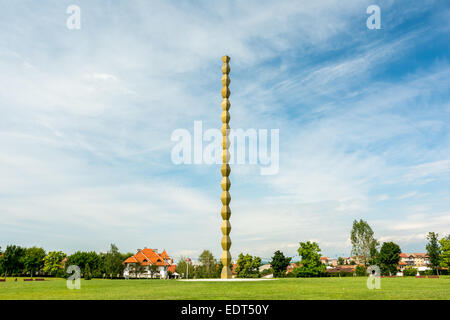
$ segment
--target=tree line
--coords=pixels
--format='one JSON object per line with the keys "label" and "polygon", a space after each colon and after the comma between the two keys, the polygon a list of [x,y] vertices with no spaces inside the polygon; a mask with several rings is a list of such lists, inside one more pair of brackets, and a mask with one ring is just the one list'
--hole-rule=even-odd
{"label": "tree line", "polygon": [[[397,267],[399,263],[401,250],[400,246],[392,241],[381,244],[375,239],[373,230],[366,221],[360,219],[360,221],[354,220],[350,238],[352,245],[352,252],[358,259],[360,263],[356,268],[356,272],[359,276],[365,274],[367,265],[376,265],[380,267],[382,275],[395,275],[397,272]],[[450,269],[450,235],[439,239],[439,234],[434,232],[429,232],[427,236],[426,252],[429,257],[430,265],[432,269],[431,273],[438,274],[442,268]],[[404,275],[413,275],[417,274],[417,270],[412,267],[406,267]]]}
{"label": "tree line", "polygon": [[33,247],[27,248],[15,245],[8,245],[3,252],[0,247],[0,275],[7,276],[28,276],[32,277],[38,275],[42,276],[67,277],[66,268],[71,265],[77,265],[80,269],[82,275],[86,280],[95,277],[101,278],[103,277],[116,278],[122,276],[124,267],[123,262],[125,259],[133,255],[133,253],[120,253],[116,245],[111,244],[108,252],[104,253],[78,251],[70,255],[68,255],[61,251],[54,251],[46,252],[43,248]]}
{"label": "tree line", "polygon": [[[115,278],[122,277],[124,266],[123,261],[135,254],[131,253],[120,253],[116,245],[111,244],[108,252],[102,253],[80,251],[67,255],[61,251],[51,251],[47,253],[43,248],[34,247],[26,248],[15,245],[8,245],[4,251],[0,250],[0,275],[7,276],[32,276],[36,275],[60,277],[67,277],[66,268],[71,265],[77,265],[85,279],[95,278]],[[260,272],[262,261],[260,257],[242,253],[238,257],[234,270],[238,278],[256,278],[271,274],[275,277],[311,277],[330,276],[321,260],[321,250],[318,243],[308,241],[299,243],[298,254],[301,259],[294,264],[290,273],[286,271],[292,260],[279,250],[275,251],[269,263],[270,267]],[[356,275],[365,276],[368,265],[376,265],[380,267],[382,275],[396,275],[400,257],[401,249],[399,245],[393,242],[384,242],[381,246],[374,236],[374,232],[367,222],[362,220],[354,220],[350,236],[352,247],[351,254],[355,255],[359,261],[355,269]],[[175,270],[183,278],[219,278],[223,267],[221,261],[215,258],[209,250],[204,250],[198,258],[199,264],[194,265],[181,256]],[[436,232],[428,232],[426,249],[434,273],[438,274],[442,268],[450,269],[450,235],[440,238]],[[130,272],[136,276],[142,271],[143,267],[138,264],[132,264]],[[410,267],[404,270],[404,275],[415,275],[418,271]],[[344,260],[341,256],[338,260],[339,265],[344,265]]]}

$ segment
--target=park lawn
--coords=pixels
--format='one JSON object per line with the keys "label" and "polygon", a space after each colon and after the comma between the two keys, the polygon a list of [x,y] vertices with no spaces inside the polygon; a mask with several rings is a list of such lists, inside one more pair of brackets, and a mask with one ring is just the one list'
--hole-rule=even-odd
{"label": "park lawn", "polygon": [[438,279],[418,278],[411,277],[399,278],[381,278],[381,290],[369,290],[366,285],[366,277],[320,278],[289,278],[257,282],[186,282],[175,280],[107,280],[99,279],[87,280],[81,279],[81,290],[69,290],[66,286],[66,280],[62,279],[48,278],[42,282],[25,282],[20,277],[16,283],[11,277],[5,282],[0,282],[0,300],[11,299],[100,299],[104,300],[115,299],[138,299],[153,300],[190,299],[194,300],[201,299],[209,300],[222,299],[230,300],[239,299],[245,300],[254,299],[267,299],[271,300],[282,299],[361,299],[365,300],[374,299],[441,299],[450,300],[450,276],[442,276]]}

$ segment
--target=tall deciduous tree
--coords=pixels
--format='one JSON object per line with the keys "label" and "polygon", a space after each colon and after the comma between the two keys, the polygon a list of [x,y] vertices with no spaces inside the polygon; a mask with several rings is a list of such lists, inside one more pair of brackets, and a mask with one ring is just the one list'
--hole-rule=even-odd
{"label": "tall deciduous tree", "polygon": [[286,269],[287,267],[290,263],[292,258],[290,257],[285,257],[283,253],[279,250],[277,250],[274,254],[270,263],[271,266],[274,272],[274,276],[277,277],[285,276],[286,274]]}
{"label": "tall deciduous tree", "polygon": [[427,236],[428,241],[429,241],[426,246],[427,253],[432,267],[436,269],[437,274],[439,274],[438,268],[439,268],[441,258],[440,255],[440,247],[438,239],[438,234],[434,232],[429,232]]}
{"label": "tall deciduous tree", "polygon": [[44,248],[32,247],[31,248],[27,248],[25,252],[24,263],[25,271],[30,273],[31,278],[35,272],[40,270],[43,268],[44,264],[44,259],[46,255]]}
{"label": "tall deciduous tree", "polygon": [[196,267],[195,273],[198,278],[211,278],[215,277],[216,274],[217,262],[212,253],[208,250],[204,250],[200,255],[199,257],[199,261],[201,265],[197,268]]}
{"label": "tall deciduous tree", "polygon": [[256,256],[254,257],[249,254],[244,255],[242,252],[238,257],[236,269],[237,277],[240,278],[256,278],[260,277],[259,268],[261,265],[261,258]]}
{"label": "tall deciduous tree", "polygon": [[83,275],[91,276],[91,274],[99,269],[100,265],[100,259],[97,253],[93,251],[89,252],[84,252],[78,251],[68,257],[67,260],[66,266],[77,265],[80,269]]}
{"label": "tall deciduous tree", "polygon": [[352,254],[356,255],[361,261],[366,266],[373,257],[372,255],[376,253],[376,249],[379,245],[378,241],[374,237],[374,232],[366,221],[361,219],[358,221],[354,220],[352,229],[350,237],[352,245]]}
{"label": "tall deciduous tree", "polygon": [[108,275],[109,275],[111,279],[115,276],[122,273],[123,269],[123,263],[122,256],[117,247],[115,244],[111,244],[110,249],[105,256],[104,263],[104,267],[107,274]]}
{"label": "tall deciduous tree", "polygon": [[194,267],[192,264],[192,263],[186,261],[186,257],[181,256],[179,260],[176,267],[176,270],[175,270],[179,275],[184,277],[185,278],[193,278],[194,276]]}
{"label": "tall deciduous tree", "polygon": [[58,275],[63,268],[62,263],[62,262],[66,256],[66,254],[60,251],[52,251],[47,254],[47,256],[43,258],[44,262],[43,272],[47,274],[54,275]]}
{"label": "tall deciduous tree", "polygon": [[440,245],[441,257],[441,265],[446,268],[450,269],[450,235],[447,235],[449,236],[443,238],[439,241]]}
{"label": "tall deciduous tree", "polygon": [[384,242],[380,250],[378,259],[381,266],[382,272],[389,275],[396,274],[398,265],[400,258],[401,249],[398,245],[392,242]]}
{"label": "tall deciduous tree", "polygon": [[19,275],[23,272],[24,266],[24,261],[26,249],[19,246],[13,245],[8,245],[5,250],[2,261],[4,270],[6,275]]}
{"label": "tall deciduous tree", "polygon": [[313,277],[320,276],[326,269],[325,265],[321,263],[320,259],[321,255],[321,250],[318,244],[315,242],[306,241],[308,242],[300,242],[300,246],[297,253],[301,256],[301,260],[299,263],[299,267],[294,269],[295,274],[299,277]]}

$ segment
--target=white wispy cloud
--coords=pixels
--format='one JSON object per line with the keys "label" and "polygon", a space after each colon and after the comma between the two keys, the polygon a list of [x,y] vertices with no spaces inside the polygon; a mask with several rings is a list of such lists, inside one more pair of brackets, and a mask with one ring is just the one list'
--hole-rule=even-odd
{"label": "white wispy cloud", "polygon": [[[116,242],[123,251],[145,246],[165,248],[176,255],[196,255],[204,248],[220,255],[220,205],[219,170],[213,166],[175,166],[170,162],[171,132],[177,128],[191,129],[194,120],[203,120],[205,127],[220,127],[220,56],[231,55],[232,128],[280,128],[280,170],[277,176],[260,177],[256,168],[234,166],[232,173],[232,256],[244,251],[266,257],[280,247],[293,256],[299,240],[317,239],[328,255],[347,251],[349,230],[353,219],[361,217],[373,222],[380,239],[398,239],[406,243],[422,243],[424,231],[449,229],[447,214],[433,215],[449,203],[448,191],[432,192],[448,180],[450,146],[448,142],[448,63],[437,59],[433,65],[412,70],[398,79],[381,79],[378,74],[430,39],[434,26],[418,28],[391,37],[387,30],[379,39],[365,30],[366,8],[370,1],[327,1],[269,1],[177,3],[165,1],[136,1],[133,6],[121,2],[107,7],[80,0],[83,23],[80,31],[66,30],[64,4],[55,2],[53,6],[25,3],[5,8],[0,26],[0,149],[0,206],[2,246],[13,242],[25,245],[42,245],[49,249],[89,249],[104,250],[110,242]],[[408,20],[407,13],[388,12],[396,3],[390,1],[383,4],[386,30]],[[431,1],[425,4],[408,6],[409,15],[428,9],[435,3]],[[416,220],[409,217],[412,207],[425,216]],[[390,228],[393,220],[398,228]]]}

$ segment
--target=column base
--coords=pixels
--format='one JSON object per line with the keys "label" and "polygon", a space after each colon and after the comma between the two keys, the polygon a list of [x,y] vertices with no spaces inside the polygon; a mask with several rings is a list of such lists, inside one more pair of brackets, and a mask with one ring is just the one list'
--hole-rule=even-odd
{"label": "column base", "polygon": [[221,272],[221,279],[231,279],[232,277],[232,272],[230,268],[226,266],[224,266]]}

